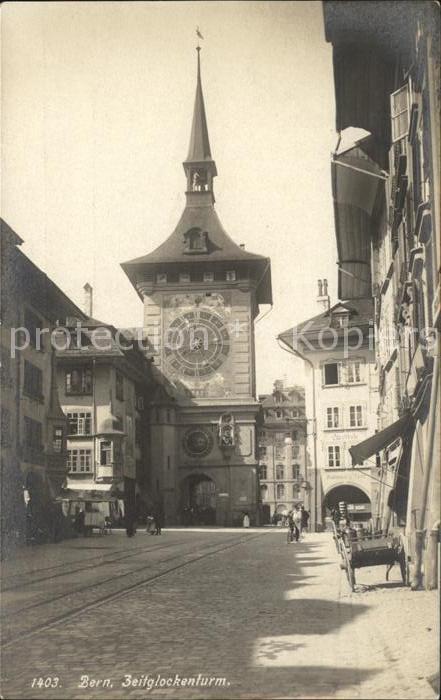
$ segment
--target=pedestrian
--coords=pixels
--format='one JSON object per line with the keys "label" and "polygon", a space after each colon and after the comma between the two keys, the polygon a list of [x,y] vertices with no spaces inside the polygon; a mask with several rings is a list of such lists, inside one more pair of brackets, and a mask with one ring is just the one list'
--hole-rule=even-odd
{"label": "pedestrian", "polygon": [[293,518],[295,531],[294,534],[296,543],[297,542],[298,542],[301,534],[302,524],[302,516],[300,507],[298,506],[295,510],[293,514]]}
{"label": "pedestrian", "polygon": [[302,532],[306,531],[308,527],[308,523],[310,515],[308,511],[305,509],[303,505],[301,507],[301,520]]}
{"label": "pedestrian", "polygon": [[245,512],[243,519],[243,527],[245,528],[249,528],[250,524],[250,520],[249,516],[247,512]]}
{"label": "pedestrian", "polygon": [[163,512],[162,504],[158,502],[155,507],[153,513],[153,515],[155,523],[155,535],[161,535],[162,530]]}
{"label": "pedestrian", "polygon": [[294,535],[295,525],[293,515],[293,510],[290,510],[287,517],[288,531],[288,536],[287,541],[288,543],[292,543],[294,539]]}

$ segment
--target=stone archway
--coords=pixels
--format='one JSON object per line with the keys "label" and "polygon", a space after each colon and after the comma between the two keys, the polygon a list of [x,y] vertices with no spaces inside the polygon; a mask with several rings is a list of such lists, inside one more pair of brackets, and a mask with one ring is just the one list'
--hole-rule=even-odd
{"label": "stone archway", "polygon": [[184,525],[216,525],[216,485],[213,479],[205,474],[191,474],[184,479],[181,484],[181,520]]}
{"label": "stone archway", "polygon": [[323,513],[323,519],[330,516],[332,510],[337,506],[340,501],[344,501],[348,504],[370,504],[371,500],[367,493],[362,489],[360,487],[349,484],[342,484],[333,487],[325,494],[322,505]]}

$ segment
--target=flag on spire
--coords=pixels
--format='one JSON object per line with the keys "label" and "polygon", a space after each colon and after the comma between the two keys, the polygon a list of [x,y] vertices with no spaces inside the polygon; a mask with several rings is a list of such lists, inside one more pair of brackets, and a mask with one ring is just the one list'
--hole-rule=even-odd
{"label": "flag on spire", "polygon": [[205,39],[204,38],[200,31],[198,25],[196,28],[196,32],[197,36],[201,39]]}

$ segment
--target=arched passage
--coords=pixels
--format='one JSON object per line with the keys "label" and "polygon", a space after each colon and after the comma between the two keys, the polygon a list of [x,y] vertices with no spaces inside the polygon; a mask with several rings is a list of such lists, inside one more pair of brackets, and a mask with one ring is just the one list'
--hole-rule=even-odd
{"label": "arched passage", "polygon": [[215,483],[210,477],[205,474],[192,474],[185,478],[181,485],[181,516],[183,525],[212,525],[216,524],[216,487]]}
{"label": "arched passage", "polygon": [[330,489],[325,496],[323,502],[323,517],[329,517],[333,509],[337,506],[340,501],[344,501],[348,504],[361,504],[365,503],[369,504],[371,502],[369,496],[360,488],[353,485],[343,484]]}

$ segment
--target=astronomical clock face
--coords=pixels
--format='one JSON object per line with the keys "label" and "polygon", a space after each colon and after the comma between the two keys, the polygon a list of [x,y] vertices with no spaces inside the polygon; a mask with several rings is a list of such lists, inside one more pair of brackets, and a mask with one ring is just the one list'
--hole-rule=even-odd
{"label": "astronomical clock face", "polygon": [[230,337],[224,319],[217,313],[209,309],[200,308],[177,315],[168,327],[165,355],[167,363],[181,377],[207,379],[219,370],[229,355],[230,349]]}
{"label": "astronomical clock face", "polygon": [[199,457],[203,457],[209,454],[213,448],[214,440],[212,434],[201,428],[192,428],[185,433],[183,440],[184,451],[190,456],[195,458]]}

